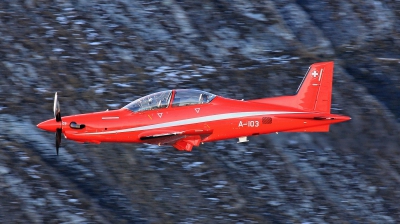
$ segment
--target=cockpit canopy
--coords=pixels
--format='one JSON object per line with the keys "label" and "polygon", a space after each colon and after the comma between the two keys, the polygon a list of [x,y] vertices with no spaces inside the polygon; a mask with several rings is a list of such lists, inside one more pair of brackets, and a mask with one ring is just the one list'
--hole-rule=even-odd
{"label": "cockpit canopy", "polygon": [[[179,89],[175,90],[171,90],[163,91],[151,94],[138,99],[130,103],[124,107],[134,112],[159,109],[166,108],[170,106],[175,107],[197,104],[203,104],[211,102],[215,97],[216,95],[203,91],[198,90],[184,89]],[[173,99],[171,104],[171,98]]]}

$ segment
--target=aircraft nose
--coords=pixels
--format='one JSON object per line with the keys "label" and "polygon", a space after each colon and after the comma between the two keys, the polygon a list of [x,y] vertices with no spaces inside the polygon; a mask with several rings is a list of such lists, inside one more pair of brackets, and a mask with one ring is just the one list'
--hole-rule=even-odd
{"label": "aircraft nose", "polygon": [[56,132],[57,127],[58,128],[61,128],[61,122],[57,122],[56,119],[51,119],[46,121],[45,121],[38,124],[37,127],[43,130],[51,132]]}

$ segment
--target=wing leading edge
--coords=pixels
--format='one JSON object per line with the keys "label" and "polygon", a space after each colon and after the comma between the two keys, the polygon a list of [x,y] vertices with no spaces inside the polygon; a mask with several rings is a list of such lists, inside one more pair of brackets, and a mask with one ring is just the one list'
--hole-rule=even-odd
{"label": "wing leading edge", "polygon": [[199,146],[203,139],[204,139],[214,132],[212,130],[198,129],[194,129],[190,130],[181,131],[161,130],[155,130],[147,132],[142,133],[139,137],[144,143],[162,145],[171,145],[177,149],[183,151],[191,151],[194,146]]}

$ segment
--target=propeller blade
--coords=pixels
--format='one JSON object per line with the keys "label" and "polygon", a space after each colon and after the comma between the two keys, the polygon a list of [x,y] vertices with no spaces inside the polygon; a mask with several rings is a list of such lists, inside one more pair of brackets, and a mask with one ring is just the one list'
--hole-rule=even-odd
{"label": "propeller blade", "polygon": [[[55,94],[54,101],[53,110],[55,118],[57,122],[61,122],[62,121],[61,116],[60,109],[60,105],[58,100],[57,91]],[[61,140],[62,128],[57,128],[56,131],[56,142],[55,140],[56,145],[56,149],[57,157],[59,154],[59,149],[61,142]]]}
{"label": "propeller blade", "polygon": [[60,128],[59,127],[56,131],[56,152],[58,157],[59,153],[59,149],[61,142],[61,137],[62,129]]}
{"label": "propeller blade", "polygon": [[54,101],[53,109],[54,115],[56,119],[57,122],[60,122],[61,120],[60,106],[57,95],[57,91],[55,94]]}

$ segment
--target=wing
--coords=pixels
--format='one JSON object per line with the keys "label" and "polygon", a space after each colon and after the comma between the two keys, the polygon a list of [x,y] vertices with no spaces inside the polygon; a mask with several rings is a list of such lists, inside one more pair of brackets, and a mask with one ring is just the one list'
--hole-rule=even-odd
{"label": "wing", "polygon": [[140,140],[141,140],[145,143],[161,145],[173,145],[176,149],[180,150],[191,151],[194,146],[199,146],[203,139],[212,134],[213,130],[197,129],[192,129],[190,130],[175,131],[171,130],[155,130],[144,132],[139,135]]}

